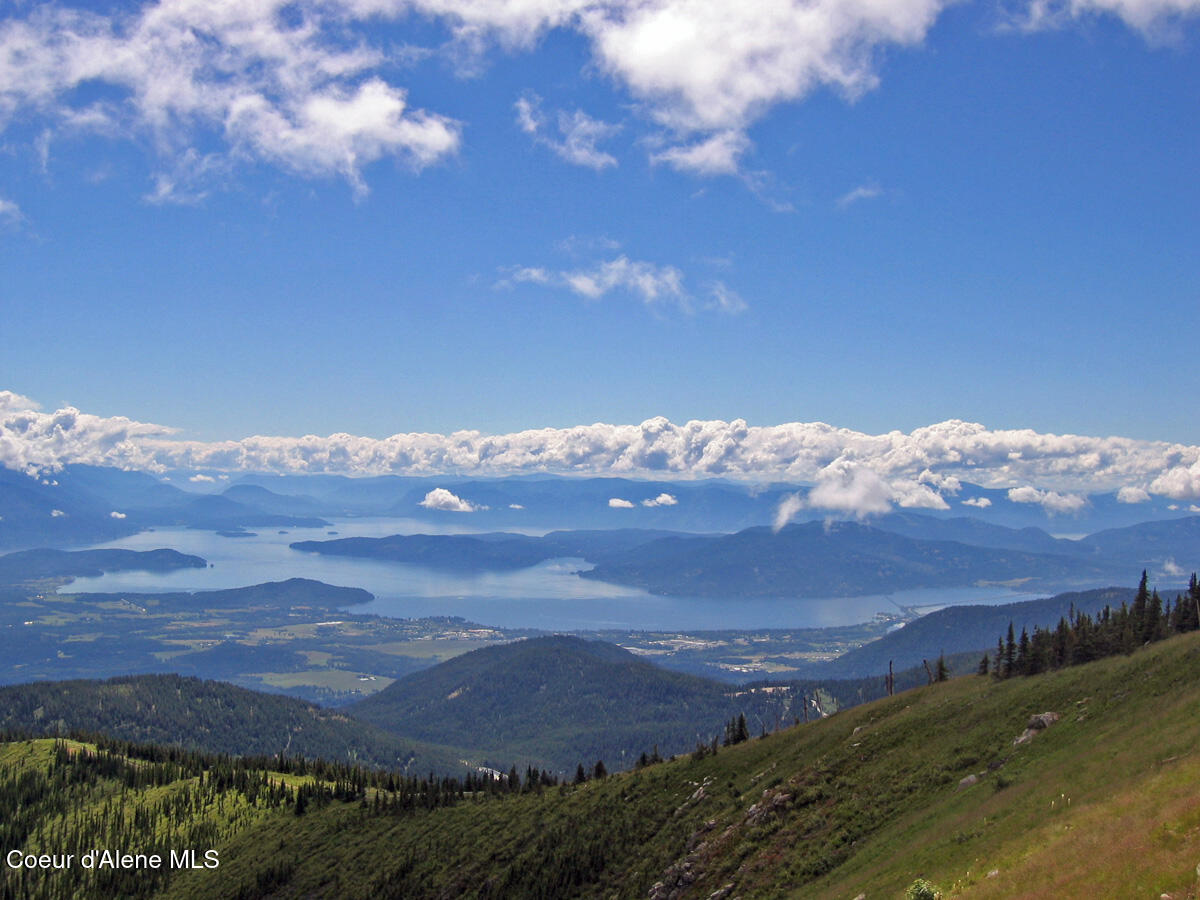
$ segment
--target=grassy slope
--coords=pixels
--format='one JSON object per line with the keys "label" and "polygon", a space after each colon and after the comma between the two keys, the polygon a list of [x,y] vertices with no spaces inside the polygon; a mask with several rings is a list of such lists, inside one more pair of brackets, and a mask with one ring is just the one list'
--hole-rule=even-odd
{"label": "grassy slope", "polygon": [[[919,875],[934,881],[951,897],[1195,897],[1200,830],[1200,634],[1192,634],[1118,658],[1041,677],[998,683],[974,677],[915,690],[696,760],[687,758],[580,786],[396,816],[371,814],[356,803],[333,803],[298,817],[289,809],[251,808],[235,800],[208,810],[222,862],[218,870],[174,873],[167,896],[492,897],[645,897],[657,881],[665,883],[661,896],[708,898],[729,884],[737,897],[895,898]],[[115,800],[126,807],[156,803],[185,783],[122,795],[118,784],[102,781],[71,798],[72,817],[80,822]],[[37,741],[0,747],[0,764],[44,766],[51,745]],[[1024,746],[1012,746],[1031,713],[1061,712],[1063,719]],[[54,821],[25,849],[55,850]],[[958,791],[960,778],[983,772],[979,784]]]}
{"label": "grassy slope", "polygon": [[[705,897],[731,883],[738,897],[899,897],[916,876],[928,877],[953,897],[1057,897],[1194,896],[1200,845],[1200,678],[1200,635],[1189,635],[1119,658],[1051,675],[1000,683],[971,676],[849,710],[813,727],[796,728],[695,761],[687,758],[577,788],[461,806],[402,818],[368,818],[355,807],[335,805],[300,818],[279,815],[243,830],[223,851],[219,873],[187,873],[172,884],[172,896],[234,895],[270,863],[294,861],[288,881],[273,896],[398,896],[645,897],[656,881],[687,888],[675,896]],[[1032,713],[1061,712],[1063,720],[1020,748],[1011,744]],[[781,797],[776,810],[757,817],[751,808]],[[959,779],[983,772],[979,784],[958,791]]]}

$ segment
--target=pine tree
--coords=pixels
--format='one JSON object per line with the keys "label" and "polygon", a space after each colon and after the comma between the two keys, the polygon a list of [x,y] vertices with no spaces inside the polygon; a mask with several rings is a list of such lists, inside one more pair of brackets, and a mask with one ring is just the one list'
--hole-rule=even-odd
{"label": "pine tree", "polygon": [[1001,677],[1006,679],[1011,677],[1014,673],[1016,657],[1016,644],[1013,624],[1010,620],[1008,627],[1006,640],[1004,646],[1003,668]]}

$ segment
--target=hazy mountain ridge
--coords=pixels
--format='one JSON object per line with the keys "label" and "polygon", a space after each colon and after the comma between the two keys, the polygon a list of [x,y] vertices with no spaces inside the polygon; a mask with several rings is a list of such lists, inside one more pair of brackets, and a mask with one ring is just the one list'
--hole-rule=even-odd
{"label": "hazy mountain ridge", "polygon": [[170,549],[161,548],[156,550],[138,551],[123,549],[107,549],[72,551],[45,549],[16,551],[0,557],[0,583],[12,583],[44,578],[98,576],[106,571],[134,571],[167,572],[182,568],[204,568],[208,564],[203,558]]}
{"label": "hazy mountain ridge", "polygon": [[781,684],[768,689],[747,689],[660,668],[612,644],[559,635],[525,640],[477,650],[408,676],[348,708],[352,714],[401,736],[432,743],[472,747],[495,763],[510,760],[566,772],[603,758],[612,769],[628,767],[638,755],[658,744],[663,754],[687,751],[719,732],[728,719],[744,713],[756,732],[802,714],[795,687]]}

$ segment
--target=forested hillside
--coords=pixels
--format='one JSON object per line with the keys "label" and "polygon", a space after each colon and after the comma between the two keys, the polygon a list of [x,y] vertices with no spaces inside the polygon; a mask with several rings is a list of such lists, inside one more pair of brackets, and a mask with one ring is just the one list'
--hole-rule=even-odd
{"label": "forested hillside", "polygon": [[803,716],[802,693],[791,685],[761,685],[756,688],[743,688],[659,668],[614,645],[565,636],[530,639],[477,650],[406,677],[349,708],[352,714],[404,737],[433,743],[476,748],[494,765],[529,764],[572,773],[577,765],[603,760],[611,769],[628,768],[642,751],[651,752],[656,744],[663,754],[687,751],[719,734],[727,720],[744,714],[756,734]]}
{"label": "forested hillside", "polygon": [[41,682],[0,688],[0,729],[39,735],[78,733],[103,734],[119,740],[176,746],[192,751],[248,756],[290,755],[420,772],[458,773],[466,769],[456,753],[401,739],[370,724],[295,698],[252,691],[223,682],[171,675],[141,675],[94,681]]}
{"label": "forested hillside", "polygon": [[[133,747],[17,742],[0,749],[0,816],[7,846],[28,854],[106,849],[147,854],[196,849],[199,868],[13,870],[5,890],[23,896],[432,898],[437,897],[806,898],[899,897],[920,878],[949,898],[1188,896],[1195,885],[1200,807],[1193,787],[1200,775],[1200,634],[1189,633],[1122,655],[1036,677],[967,677],[906,692],[816,722],[614,775],[587,774],[564,785],[531,770],[503,780],[433,781],[300,762],[232,761]],[[210,849],[220,862],[214,869],[202,865]],[[1097,853],[1096,847],[1121,847],[1121,853]]]}

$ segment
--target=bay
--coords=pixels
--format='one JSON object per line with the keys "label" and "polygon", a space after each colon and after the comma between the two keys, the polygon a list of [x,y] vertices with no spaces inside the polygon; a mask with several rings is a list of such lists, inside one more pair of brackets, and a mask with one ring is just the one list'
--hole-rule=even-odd
{"label": "bay", "polygon": [[524,570],[483,573],[446,572],[407,564],[299,552],[289,548],[290,542],[338,537],[379,537],[392,534],[471,533],[451,522],[441,529],[419,520],[388,518],[338,519],[331,527],[259,530],[252,536],[232,538],[185,528],[162,528],[93,546],[144,550],[166,547],[206,558],[212,567],[161,573],[128,571],[77,579],[62,592],[156,592],[213,590],[302,577],[337,585],[363,588],[376,595],[373,602],[348,608],[347,612],[395,617],[458,616],[489,626],[557,631],[594,630],[696,630],[826,627],[854,624],[872,619],[877,613],[924,612],[950,605],[1007,603],[1044,596],[996,587],[951,588],[901,591],[885,595],[787,600],[663,597],[632,588],[582,579],[574,573],[591,567],[582,559],[552,559]]}

